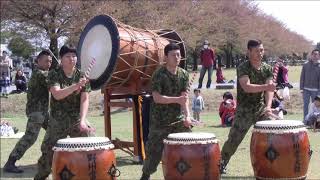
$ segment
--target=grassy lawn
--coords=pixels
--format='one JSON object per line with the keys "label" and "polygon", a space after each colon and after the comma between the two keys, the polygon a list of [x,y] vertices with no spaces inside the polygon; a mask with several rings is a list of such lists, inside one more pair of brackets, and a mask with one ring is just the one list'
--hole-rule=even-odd
{"label": "grassy lawn", "polygon": [[[4,173],[2,168],[18,139],[1,139],[1,179],[5,180],[16,179],[32,179],[36,170],[36,163],[41,154],[40,147],[44,134],[42,129],[39,137],[35,144],[29,149],[21,160],[16,163],[25,170],[25,173],[19,175],[15,174]],[[219,103],[222,99],[222,95],[226,90],[216,90],[203,88],[202,92],[205,102],[206,110],[201,114],[202,118],[205,123],[205,127],[194,127],[193,132],[207,132],[214,133],[220,141],[220,149],[223,145],[226,140],[229,132],[229,128],[224,128],[218,127],[220,121],[216,113],[218,110]],[[232,158],[228,167],[228,174],[223,176],[222,179],[253,179],[253,172],[250,159],[250,142],[251,132],[250,130]],[[7,99],[1,99],[1,117],[10,118],[12,123],[21,131],[25,131],[26,119],[24,114],[26,98],[26,94],[20,94],[16,95],[12,95]],[[132,111],[126,111],[112,115],[112,137],[115,138],[132,141]],[[121,173],[120,179],[136,180],[140,178],[142,165],[135,162],[133,157],[119,150],[115,150],[118,167]],[[99,108],[99,103],[102,96],[99,91],[90,92],[90,109],[88,118],[97,130],[97,136],[104,136],[104,123],[103,116],[98,116],[101,112]],[[319,163],[320,161],[320,149],[319,132],[309,131],[309,138],[313,153],[309,166],[308,175],[308,179],[320,179]],[[302,98],[298,89],[291,89],[291,100],[285,104],[289,115],[285,116],[286,119],[298,120],[302,120]],[[291,82],[299,82],[301,66],[290,67],[289,78]],[[224,76],[229,80],[235,78],[235,69],[228,69],[224,71]],[[152,179],[163,179],[161,163],[156,173],[152,175]],[[231,92],[235,95],[236,90],[232,88]],[[194,83],[197,84],[197,77]],[[213,77],[215,82],[215,73]],[[192,92],[189,97],[192,98]],[[207,83],[205,78],[204,83]]]}
{"label": "grassy lawn", "polygon": [[[223,179],[252,179],[253,173],[250,158],[250,141],[251,133],[248,133],[229,163],[228,170],[228,174],[223,176]],[[32,179],[36,169],[35,165],[40,155],[40,145],[45,131],[42,131],[35,145],[30,148],[21,160],[16,163],[26,171],[22,175],[17,175],[5,173],[1,170],[1,179]],[[112,135],[114,139],[116,137],[122,140],[132,140],[132,126],[131,119],[132,115],[131,110],[113,115],[112,118],[112,128],[113,132]],[[121,173],[120,179],[130,179],[134,180],[138,179],[141,174],[141,170],[142,166],[134,162],[133,158],[119,150],[115,150],[118,166]],[[216,127],[219,125],[219,120],[216,114],[210,113],[205,113],[201,115],[205,123],[205,127],[197,127],[192,130],[196,132],[207,132],[214,133],[220,141],[220,149],[228,136],[229,128]],[[316,170],[319,167],[320,157],[319,149],[320,141],[318,141],[319,133],[309,131],[310,144],[311,144],[313,151],[312,159],[311,159],[308,172],[308,179],[320,179],[320,171]],[[1,139],[1,167],[4,165],[10,152],[13,148],[17,141],[17,139]],[[96,116],[88,118],[97,129],[97,136],[104,136],[103,116]],[[14,125],[20,129],[20,131],[24,131],[26,118],[22,117],[13,118]],[[152,177],[152,179],[163,179],[161,166],[160,164],[157,171]],[[290,115],[285,117],[288,119],[300,119],[301,115]]]}

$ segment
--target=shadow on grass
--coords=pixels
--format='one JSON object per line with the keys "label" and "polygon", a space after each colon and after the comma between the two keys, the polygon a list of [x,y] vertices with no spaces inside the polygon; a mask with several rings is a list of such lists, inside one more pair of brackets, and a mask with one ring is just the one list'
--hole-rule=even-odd
{"label": "shadow on grass", "polygon": [[221,180],[255,180],[257,179],[253,176],[231,176],[223,175],[221,178]]}
{"label": "shadow on grass", "polygon": [[123,157],[117,157],[116,159],[117,167],[127,166],[134,165],[142,165],[142,161],[138,160],[137,161],[134,157],[130,156],[127,156]]}
{"label": "shadow on grass", "polygon": [[8,173],[3,170],[3,168],[1,168],[1,180],[2,178],[4,179],[9,178],[16,179],[29,178],[33,178],[37,170],[37,164],[30,164],[32,165],[27,165],[19,166],[17,166],[25,172],[21,173]]}

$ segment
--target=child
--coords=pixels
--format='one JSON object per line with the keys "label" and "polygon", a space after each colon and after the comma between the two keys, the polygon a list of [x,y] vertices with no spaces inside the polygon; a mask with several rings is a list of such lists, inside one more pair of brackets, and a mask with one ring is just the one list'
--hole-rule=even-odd
{"label": "child", "polygon": [[200,121],[200,113],[203,109],[204,111],[204,102],[202,96],[200,94],[200,89],[195,89],[194,92],[195,95],[193,99],[192,104],[193,116],[195,120]]}
{"label": "child", "polygon": [[315,98],[313,103],[311,103],[308,114],[306,115],[304,123],[305,125],[310,126],[314,124],[314,122],[320,119],[320,95],[317,95]]}
{"label": "child", "polygon": [[8,75],[7,77],[5,72],[3,72],[1,77],[0,78],[1,93],[1,97],[2,96],[6,98],[8,98],[8,94],[10,83],[10,79]]}
{"label": "child", "polygon": [[[225,121],[226,115],[229,114],[228,116],[230,116],[230,112],[232,112],[234,108],[235,111],[236,106],[236,102],[234,100],[233,95],[229,92],[225,92],[223,95],[223,100],[220,105],[219,110],[219,115],[221,119],[221,124],[222,126],[226,126]],[[227,100],[231,100],[231,104],[227,103]]]}
{"label": "child", "polygon": [[225,109],[221,117],[222,126],[231,126],[233,122],[235,116],[236,106],[235,102],[231,99],[227,99],[225,102]]}

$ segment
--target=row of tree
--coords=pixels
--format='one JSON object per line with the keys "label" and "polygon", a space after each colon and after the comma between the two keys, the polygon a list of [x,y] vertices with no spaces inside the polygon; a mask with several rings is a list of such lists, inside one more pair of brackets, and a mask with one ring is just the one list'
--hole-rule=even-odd
{"label": "row of tree", "polygon": [[232,66],[234,57],[245,55],[246,49],[246,43],[248,39],[261,39],[266,47],[266,55],[271,56],[291,55],[294,53],[298,56],[310,51],[313,47],[312,42],[301,35],[288,29],[284,24],[273,17],[262,12],[252,0],[190,0],[180,1],[162,0],[158,1],[152,0],[128,0],[92,1],[44,0],[40,1],[32,0],[6,0],[1,2],[1,32],[9,31],[20,34],[26,39],[34,39],[38,37],[46,37],[49,41],[51,50],[57,54],[58,50],[58,39],[62,37],[67,37],[69,42],[78,43],[80,33],[89,20],[93,17],[100,14],[108,14],[122,22],[137,28],[150,29],[174,29],[181,35],[187,46],[189,59],[197,58],[199,50],[204,40],[208,40],[218,53],[225,58],[227,67]]}

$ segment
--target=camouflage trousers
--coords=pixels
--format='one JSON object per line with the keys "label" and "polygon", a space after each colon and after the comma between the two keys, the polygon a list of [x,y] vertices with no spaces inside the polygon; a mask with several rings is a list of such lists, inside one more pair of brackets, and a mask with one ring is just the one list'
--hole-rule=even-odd
{"label": "camouflage trousers", "polygon": [[84,132],[80,131],[79,126],[79,121],[71,120],[70,120],[66,118],[58,118],[62,120],[58,121],[50,116],[49,125],[45,135],[41,146],[41,150],[42,154],[38,161],[38,171],[36,175],[35,176],[34,180],[43,180],[47,178],[51,172],[51,170],[53,155],[54,151],[52,149],[55,145],[58,140],[61,139],[65,138],[69,135],[71,137],[87,137],[94,136],[94,133],[88,132]]}
{"label": "camouflage trousers", "polygon": [[28,115],[28,119],[25,133],[23,137],[19,140],[10,154],[9,158],[15,159],[17,160],[21,159],[27,150],[34,144],[38,137],[41,127],[45,129],[47,128],[49,115],[48,116],[48,112],[33,112]]}
{"label": "camouflage trousers", "polygon": [[191,132],[191,129],[189,128],[184,127],[182,123],[177,124],[177,125],[164,128],[160,129],[156,128],[150,128],[149,132],[148,139],[146,146],[146,159],[144,160],[142,172],[146,174],[150,174],[155,173],[160,162],[162,157],[162,153],[164,146],[163,141],[169,134],[174,133],[187,132]]}
{"label": "camouflage trousers", "polygon": [[258,108],[260,109],[254,108],[248,108],[238,107],[235,116],[234,123],[230,129],[227,141],[223,145],[221,153],[222,161],[226,166],[231,157],[236,151],[238,147],[244,138],[251,126],[255,124],[257,122],[263,120],[271,120],[271,118],[263,114],[264,108],[264,107]]}

